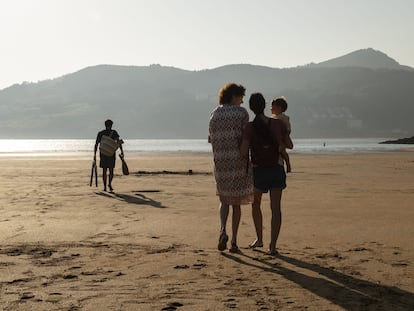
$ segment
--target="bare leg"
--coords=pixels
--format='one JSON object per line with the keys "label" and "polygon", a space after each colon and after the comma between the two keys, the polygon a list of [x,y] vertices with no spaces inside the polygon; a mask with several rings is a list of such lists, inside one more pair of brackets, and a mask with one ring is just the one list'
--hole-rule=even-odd
{"label": "bare leg", "polygon": [[256,240],[249,246],[253,248],[256,247],[262,247],[263,245],[263,233],[262,218],[261,205],[262,193],[258,192],[254,192],[254,201],[252,205],[252,216],[255,228],[256,234]]}
{"label": "bare leg", "polygon": [[271,208],[272,215],[271,222],[271,239],[269,247],[270,252],[274,254],[276,254],[276,244],[280,231],[282,218],[281,220],[281,204],[282,190],[271,190],[270,194]]}
{"label": "bare leg", "polygon": [[231,241],[232,245],[236,245],[237,247],[237,238],[238,230],[240,222],[241,216],[241,210],[240,205],[233,205],[232,222],[232,237]]}
{"label": "bare leg", "polygon": [[221,203],[220,206],[220,233],[226,232],[226,225],[228,217],[229,211],[229,206],[230,205]]}
{"label": "bare leg", "polygon": [[104,191],[108,190],[107,189],[107,168],[103,168],[102,171],[103,169],[102,173],[103,171],[102,175],[104,187]]}
{"label": "bare leg", "polygon": [[112,186],[112,182],[114,174],[114,168],[109,168],[109,185],[108,183],[110,191],[114,190],[113,189]]}
{"label": "bare leg", "polygon": [[226,225],[228,217],[229,211],[229,206],[230,205],[221,203],[220,206],[220,233],[219,237],[218,250],[222,251],[226,249],[227,245],[228,237],[226,233]]}

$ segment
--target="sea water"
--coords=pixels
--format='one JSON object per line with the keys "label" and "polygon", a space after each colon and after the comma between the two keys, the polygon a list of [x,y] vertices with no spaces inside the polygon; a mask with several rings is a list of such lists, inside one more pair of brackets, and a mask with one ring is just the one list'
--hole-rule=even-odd
{"label": "sea water", "polygon": [[[378,143],[387,139],[382,138],[366,138],[362,139],[293,139],[294,144],[294,148],[290,153],[311,154],[354,153],[385,152],[403,150],[414,146],[414,145],[388,144],[380,144]],[[94,145],[95,141],[90,139],[0,139],[0,156],[23,155],[58,155],[64,153],[76,153],[93,152]],[[211,146],[206,139],[125,139],[123,146],[125,153],[154,152],[211,152]]]}

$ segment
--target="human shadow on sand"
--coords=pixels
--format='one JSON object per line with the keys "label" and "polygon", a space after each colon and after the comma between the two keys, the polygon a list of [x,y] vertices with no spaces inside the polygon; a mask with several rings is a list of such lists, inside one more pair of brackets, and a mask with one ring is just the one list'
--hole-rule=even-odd
{"label": "human shadow on sand", "polygon": [[251,263],[237,256],[225,253],[222,253],[224,257],[231,259],[239,263],[262,270],[263,271],[280,275],[314,294],[335,304],[347,310],[355,311],[360,310],[397,310],[402,311],[411,310],[414,305],[414,294],[410,292],[402,290],[396,287],[387,286],[356,278],[317,264],[306,262],[295,258],[282,255],[275,257],[301,269],[309,270],[312,274],[316,273],[324,277],[316,277],[307,275],[293,269],[282,266],[278,260],[276,263],[272,257],[272,263],[266,259],[257,258],[243,253],[238,254],[246,258],[262,264]]}
{"label": "human shadow on sand", "polygon": [[126,202],[129,204],[147,205],[158,208],[166,208],[166,206],[162,205],[162,203],[158,201],[156,201],[140,193],[137,193],[133,195],[111,192],[95,192],[99,195],[114,199],[115,199]]}

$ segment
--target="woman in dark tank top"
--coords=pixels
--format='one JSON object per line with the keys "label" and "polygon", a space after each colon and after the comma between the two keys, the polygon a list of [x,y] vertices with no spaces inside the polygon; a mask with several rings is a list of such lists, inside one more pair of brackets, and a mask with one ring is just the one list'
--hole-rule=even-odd
{"label": "woman in dark tank top", "polygon": [[254,189],[254,202],[252,205],[252,214],[257,237],[250,247],[263,247],[263,231],[261,205],[262,194],[270,191],[270,205],[272,213],[271,222],[271,230],[269,248],[270,254],[277,255],[276,244],[279,234],[281,226],[281,201],[282,191],[286,186],[286,176],[283,165],[280,164],[279,153],[279,146],[292,149],[293,145],[288,137],[286,128],[282,121],[269,118],[264,115],[265,99],[261,93],[253,93],[249,100],[249,107],[255,114],[255,119],[247,124],[243,136],[241,151],[242,155],[247,158],[250,150],[252,165],[253,163]]}

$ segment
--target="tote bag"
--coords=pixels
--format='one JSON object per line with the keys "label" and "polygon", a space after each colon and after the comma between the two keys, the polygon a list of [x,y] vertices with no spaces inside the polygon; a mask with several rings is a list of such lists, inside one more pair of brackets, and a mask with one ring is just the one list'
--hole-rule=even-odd
{"label": "tote bag", "polygon": [[118,142],[113,139],[109,136],[103,135],[100,142],[100,146],[99,148],[101,153],[106,156],[113,156],[119,146]]}

